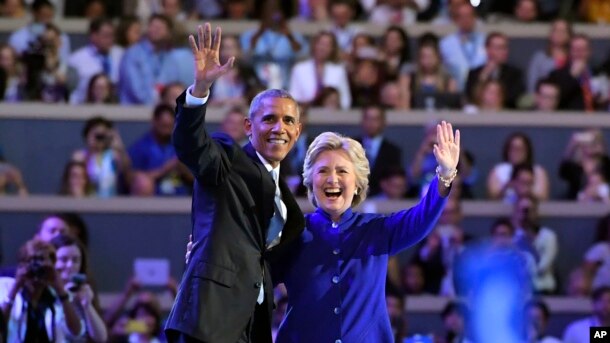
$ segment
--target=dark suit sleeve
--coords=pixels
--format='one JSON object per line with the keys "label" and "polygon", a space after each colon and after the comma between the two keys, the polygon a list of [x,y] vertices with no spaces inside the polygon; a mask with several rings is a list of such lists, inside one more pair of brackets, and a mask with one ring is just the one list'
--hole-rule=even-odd
{"label": "dark suit sleeve", "polygon": [[521,70],[515,67],[507,68],[508,76],[506,84],[507,101],[506,102],[507,106],[511,108],[516,108],[520,96],[524,93],[525,89],[524,83],[523,74]]}
{"label": "dark suit sleeve", "polygon": [[200,183],[210,185],[217,185],[223,182],[224,178],[229,172],[231,165],[230,160],[224,148],[209,135],[205,127],[205,123],[206,105],[193,107],[185,107],[185,92],[177,100],[176,119],[172,139],[178,159],[190,169],[194,176]]}

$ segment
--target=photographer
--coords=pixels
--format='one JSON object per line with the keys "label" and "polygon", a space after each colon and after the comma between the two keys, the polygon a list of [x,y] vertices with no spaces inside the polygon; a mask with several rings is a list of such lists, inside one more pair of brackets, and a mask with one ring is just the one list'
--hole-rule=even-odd
{"label": "photographer", "polygon": [[55,265],[55,270],[59,277],[65,285],[65,290],[74,297],[77,312],[85,324],[86,337],[95,342],[106,342],[108,335],[107,329],[99,313],[99,302],[91,287],[87,279],[87,258],[86,251],[82,243],[73,237],[62,234],[52,239],[51,244],[55,247],[57,259]]}
{"label": "photographer", "polygon": [[0,278],[0,297],[2,314],[7,320],[7,342],[65,342],[67,338],[75,338],[83,335],[83,325],[70,299],[70,295],[64,290],[64,283],[54,269],[56,258],[54,247],[50,244],[37,239],[33,239],[27,242],[20,248],[18,256],[19,264],[15,278]]}
{"label": "photographer", "polygon": [[40,100],[46,102],[66,102],[68,95],[66,83],[67,77],[67,66],[66,59],[60,55],[62,43],[61,38],[61,32],[58,27],[52,24],[46,24],[43,31],[37,39],[31,43],[27,51],[24,52],[22,59],[27,71],[26,73],[27,77],[26,82],[28,86],[25,90],[25,96],[27,100]]}
{"label": "photographer", "polygon": [[82,133],[83,138],[85,139],[86,147],[73,153],[72,160],[85,163],[89,178],[95,189],[95,194],[99,197],[109,197],[117,195],[120,189],[125,188],[129,185],[130,177],[130,160],[119,134],[114,128],[114,123],[100,116],[89,119],[85,124]]}

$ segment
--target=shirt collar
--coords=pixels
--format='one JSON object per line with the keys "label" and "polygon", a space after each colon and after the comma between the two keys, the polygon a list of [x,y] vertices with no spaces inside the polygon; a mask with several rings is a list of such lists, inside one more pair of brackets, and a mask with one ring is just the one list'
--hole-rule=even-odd
{"label": "shirt collar", "polygon": [[277,175],[281,175],[279,174],[280,170],[280,165],[278,164],[279,165],[275,168],[257,151],[255,151],[258,157],[261,162],[265,167],[268,172],[274,171],[276,174]]}

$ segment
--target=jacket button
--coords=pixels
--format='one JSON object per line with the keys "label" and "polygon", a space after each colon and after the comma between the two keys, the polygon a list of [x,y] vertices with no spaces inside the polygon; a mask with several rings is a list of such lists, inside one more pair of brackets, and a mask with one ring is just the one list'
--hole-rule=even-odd
{"label": "jacket button", "polygon": [[340,279],[339,276],[334,276],[332,279],[332,283],[336,284],[339,283]]}
{"label": "jacket button", "polygon": [[262,283],[261,282],[257,282],[254,284],[255,288],[260,288],[262,287]]}
{"label": "jacket button", "polygon": [[335,307],[333,311],[335,315],[336,313],[337,315],[341,313],[341,308],[337,307]]}

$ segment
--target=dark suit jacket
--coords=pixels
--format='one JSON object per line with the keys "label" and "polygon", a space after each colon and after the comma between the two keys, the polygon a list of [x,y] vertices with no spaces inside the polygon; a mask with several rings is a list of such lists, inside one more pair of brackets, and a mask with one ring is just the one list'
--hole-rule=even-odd
{"label": "dark suit jacket", "polygon": [[[385,138],[383,138],[377,155],[375,161],[368,161],[371,165],[371,173],[369,177],[369,196],[373,196],[379,194],[381,190],[379,186],[380,179],[385,169],[389,167],[403,167],[402,162],[402,149]],[[363,137],[359,137],[355,140],[362,144],[363,140]]]}
{"label": "dark suit jacket", "polygon": [[559,104],[558,108],[561,110],[584,110],[585,108],[582,90],[579,80],[573,77],[570,71],[571,66],[569,64],[564,67],[553,71],[550,73],[549,78],[559,86],[560,92]]}
{"label": "dark suit jacket", "polygon": [[[266,249],[266,234],[274,209],[275,185],[270,174],[260,161],[253,147],[249,144],[242,148],[225,134],[209,135],[205,128],[205,118],[206,106],[184,107],[185,97],[185,92],[177,100],[177,112],[173,141],[179,160],[189,167],[195,178],[192,206],[192,230],[194,246],[191,253],[191,258],[184,273],[178,294],[167,322],[166,329],[176,330],[205,342],[236,343],[254,312],[260,287],[264,286],[268,307],[268,315],[270,321],[273,302],[273,293],[269,263],[280,258],[288,243],[302,232],[304,225],[304,216],[284,181],[280,179],[282,198],[288,210],[287,221],[283,229],[280,243],[271,249]],[[271,327],[268,336],[271,343]],[[260,284],[264,274],[264,285]]]}
{"label": "dark suit jacket", "polygon": [[[524,93],[525,89],[523,75],[520,69],[505,64],[500,67],[499,80],[504,88],[505,96],[505,103],[508,108],[516,108],[516,103],[519,97]],[[476,95],[475,96],[476,87],[479,81],[480,75],[485,66],[481,66],[470,71],[468,75],[466,86],[466,93],[469,99],[469,101],[474,102]]]}

